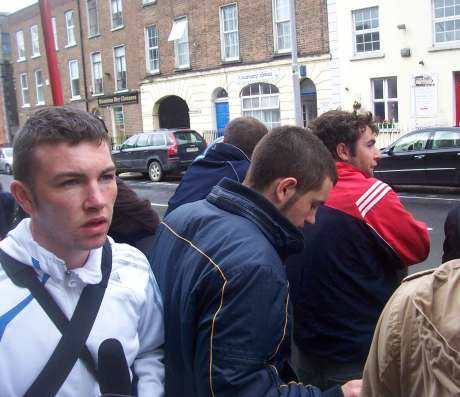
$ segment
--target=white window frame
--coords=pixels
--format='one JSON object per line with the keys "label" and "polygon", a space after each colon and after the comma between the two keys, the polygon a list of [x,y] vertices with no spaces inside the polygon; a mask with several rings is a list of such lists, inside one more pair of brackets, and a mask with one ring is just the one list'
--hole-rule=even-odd
{"label": "white window frame", "polygon": [[[109,0],[110,2],[111,22],[111,28],[112,30],[116,30],[120,29],[124,27],[123,20],[123,9],[122,0]],[[120,23],[114,26],[114,22],[117,22],[118,19],[120,19]],[[119,13],[120,17],[119,18],[115,15]],[[114,9],[114,5],[116,6],[116,10]],[[116,16],[116,20],[115,19]]]}
{"label": "white window frame", "polygon": [[[174,41],[175,65],[176,69],[186,69],[190,68],[190,54],[188,36],[188,20],[186,16],[174,18],[172,28],[169,36],[167,41]],[[186,62],[181,62],[181,55],[183,55]],[[186,51],[182,52],[180,51],[186,48]]]}
{"label": "white window frame", "polygon": [[[159,40],[158,27],[155,25],[150,25],[145,27],[144,34],[145,32],[145,48],[146,56],[145,54],[146,62],[146,68],[148,72],[152,74],[155,73],[159,73]],[[150,38],[149,33],[151,28],[154,28],[156,32],[156,45],[150,46]],[[152,58],[151,56],[151,51],[156,52],[157,58]],[[152,67],[152,61],[153,59],[153,67]],[[156,61],[156,68],[155,65],[155,59]]]}
{"label": "white window frame", "polygon": [[[98,96],[103,95],[104,89],[103,75],[102,60],[102,55],[101,51],[96,51],[90,54],[91,60],[92,83],[92,95],[94,96]],[[96,80],[97,74],[100,74],[101,86],[101,90],[100,92],[96,92]],[[96,64],[94,58],[98,54],[100,58],[99,62],[97,62],[99,70],[96,70],[95,65]]]}
{"label": "white window frame", "polygon": [[[260,82],[253,83],[246,86],[242,89],[240,97],[241,103],[241,113],[243,117],[249,116],[257,119],[266,125],[270,129],[277,127],[281,125],[280,108],[280,96],[278,87],[272,84]],[[254,86],[259,84],[259,93],[257,94],[243,95],[245,89],[250,86]],[[272,114],[277,111],[278,113],[279,121],[268,120],[264,115]],[[267,94],[265,93],[261,93],[263,84],[269,86],[271,92],[273,87],[278,91]],[[254,99],[258,106],[245,106],[245,99],[252,103]],[[263,102],[268,102],[264,100],[267,99],[269,103],[273,99],[277,106],[267,105],[263,105]]]}
{"label": "white window frame", "polygon": [[[290,30],[290,25],[291,23],[289,6],[290,8],[290,0],[272,0],[273,30],[273,35],[274,49],[276,53],[286,53],[291,52],[292,46],[292,42]],[[279,42],[281,26],[285,26],[287,23],[288,29],[288,38],[286,39],[289,43],[289,46],[281,47]],[[282,16],[278,15],[278,3],[282,1],[286,2],[287,6],[287,17],[282,18]]]}
{"label": "white window frame", "polygon": [[38,25],[32,25],[30,29],[31,37],[32,57],[33,58],[39,57],[40,55],[39,33],[38,29]]}
{"label": "white window frame", "polygon": [[[376,6],[353,10],[352,11],[352,16],[353,38],[353,51],[354,55],[359,55],[374,54],[380,52],[382,47],[381,46],[380,21],[379,8],[380,7]],[[372,12],[373,8],[377,10],[377,22],[378,26],[365,29],[361,30],[356,30],[356,22],[357,14],[364,11],[369,10]],[[379,36],[378,43],[379,48],[377,49],[365,50],[365,46],[366,42],[360,43],[357,42],[357,36],[363,35],[363,37],[367,34],[374,34],[378,33]],[[358,51],[357,47],[361,43],[364,47],[364,51]],[[376,41],[371,40],[370,43],[375,43]],[[371,17],[370,22],[375,18]]]}
{"label": "white window frame", "polygon": [[21,88],[22,103],[23,103],[22,107],[27,108],[25,107],[30,107],[30,97],[28,83],[28,78],[27,73],[21,73],[19,76]]}
{"label": "white window frame", "polygon": [[64,47],[70,47],[76,45],[75,31],[74,16],[74,12],[73,10],[69,10],[64,13],[65,17],[66,35],[66,46]]}
{"label": "white window frame", "polygon": [[[221,52],[221,59],[224,61],[234,61],[240,59],[239,36],[239,27],[238,18],[239,16],[237,3],[231,3],[220,7],[219,13],[220,21],[220,30]],[[229,30],[225,30],[225,9],[229,9],[231,8],[235,14],[235,20],[236,28]],[[229,38],[235,36],[236,36],[236,54],[233,56],[228,56],[226,48],[233,47],[229,45]]]}
{"label": "white window frame", "polygon": [[[397,80],[397,76],[387,76],[389,77],[375,78],[371,79],[372,101],[372,109],[375,117],[376,116],[375,111],[375,103],[384,103],[384,110],[385,116],[383,120],[379,122],[386,122],[395,123],[399,121],[399,103],[398,96],[389,98],[388,90],[388,80],[392,79],[396,79],[396,89],[398,92],[397,87],[398,82]],[[398,107],[398,120],[390,120],[388,116],[388,104],[391,103],[396,102]],[[374,85],[377,80],[383,80],[383,98],[375,99],[375,90]]]}
{"label": "white window frame", "polygon": [[[70,84],[71,100],[76,100],[81,99],[80,90],[80,86],[79,88],[80,83],[79,74],[79,69],[78,60],[69,60],[68,64],[69,68],[69,80]],[[72,64],[76,64],[77,65],[76,69],[77,73],[76,77],[72,75]],[[74,93],[74,83],[73,85],[74,80],[78,80],[78,93]]]}
{"label": "white window frame", "polygon": [[[36,105],[45,105],[44,88],[43,75],[42,71],[39,69],[35,70],[34,74],[35,78],[36,94]],[[39,84],[38,74],[40,74],[41,78],[41,82]]]}
{"label": "white window frame", "polygon": [[[444,16],[440,17],[436,17],[436,10],[441,7],[436,7],[437,0],[432,0],[433,26],[432,24],[433,32],[433,42],[435,46],[452,45],[460,45],[460,11],[456,14],[457,8],[460,8],[460,4],[456,6],[455,0],[453,4],[446,7],[445,0],[444,3],[444,7],[442,7],[444,11]],[[445,28],[447,24],[453,24],[453,30],[449,30],[454,36],[452,40],[447,40],[438,41],[437,39],[438,33],[436,31],[436,26],[441,23]],[[454,15],[445,16],[447,10],[445,9],[453,7]],[[444,37],[445,39],[447,34],[444,28]],[[455,25],[459,25],[459,29],[455,29]],[[442,34],[441,31],[439,34]]]}
{"label": "white window frame", "polygon": [[52,17],[51,19],[53,35],[55,44],[55,49],[56,51],[59,50],[58,42],[57,29],[56,21],[56,17]]}
{"label": "white window frame", "polygon": [[[112,106],[113,114],[113,135],[116,139],[120,139],[121,137],[125,137],[126,133],[126,121],[124,113],[124,108],[122,105]],[[119,130],[117,126],[118,126],[116,116],[116,109],[119,109],[117,108],[121,108],[121,113],[123,121],[123,130]]]}
{"label": "white window frame", "polygon": [[156,3],[156,0],[143,0],[142,3],[143,5],[147,5]]}
{"label": "white window frame", "polygon": [[[115,83],[115,91],[118,92],[123,92],[128,91],[127,71],[126,62],[126,49],[125,45],[121,45],[113,48],[114,69]],[[119,85],[118,73],[122,73],[124,72],[125,74],[125,83],[126,87],[124,88],[120,88]],[[116,53],[118,49],[123,49],[123,57],[119,56],[118,55],[118,58]],[[121,66],[120,72],[118,67],[119,66]],[[117,58],[121,59],[120,60],[119,62]]]}
{"label": "white window frame", "polygon": [[20,62],[25,60],[26,58],[26,52],[25,47],[24,34],[23,30],[20,30],[16,32],[16,41],[17,45],[18,57],[17,61]]}
{"label": "white window frame", "polygon": [[[88,32],[88,38],[98,36],[100,33],[99,17],[98,6],[98,1],[96,0],[88,0],[86,1]],[[90,1],[93,1],[95,6],[94,8],[95,12],[95,22],[96,30],[95,32],[91,32],[91,26],[90,10],[89,5]]]}

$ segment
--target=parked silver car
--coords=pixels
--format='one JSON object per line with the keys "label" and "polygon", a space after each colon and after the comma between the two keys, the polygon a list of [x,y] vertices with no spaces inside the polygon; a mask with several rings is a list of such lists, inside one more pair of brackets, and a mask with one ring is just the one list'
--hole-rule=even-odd
{"label": "parked silver car", "polygon": [[3,172],[7,174],[12,174],[13,168],[13,148],[9,147],[2,147],[4,148],[0,148],[0,172]]}

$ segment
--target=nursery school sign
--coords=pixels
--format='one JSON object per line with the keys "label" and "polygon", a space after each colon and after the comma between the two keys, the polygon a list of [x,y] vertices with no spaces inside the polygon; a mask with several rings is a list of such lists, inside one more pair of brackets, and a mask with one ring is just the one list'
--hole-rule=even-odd
{"label": "nursery school sign", "polygon": [[98,107],[106,107],[114,105],[138,104],[138,92],[128,92],[126,93],[117,94],[112,96],[107,96],[98,98]]}

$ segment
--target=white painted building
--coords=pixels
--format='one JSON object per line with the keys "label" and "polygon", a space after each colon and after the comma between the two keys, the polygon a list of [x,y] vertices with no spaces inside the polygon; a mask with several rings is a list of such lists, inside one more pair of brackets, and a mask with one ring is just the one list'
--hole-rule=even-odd
{"label": "white painted building", "polygon": [[354,102],[364,110],[370,110],[381,123],[380,146],[396,138],[398,133],[427,126],[460,126],[460,0],[328,0],[328,13],[332,62],[338,65],[335,92],[343,109],[352,110]]}

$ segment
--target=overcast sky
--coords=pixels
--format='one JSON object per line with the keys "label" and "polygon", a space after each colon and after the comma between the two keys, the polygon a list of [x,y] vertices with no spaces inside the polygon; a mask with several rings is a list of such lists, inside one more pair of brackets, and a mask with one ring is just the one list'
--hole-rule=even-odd
{"label": "overcast sky", "polygon": [[11,13],[28,6],[39,1],[35,0],[0,0],[0,12],[6,12]]}

